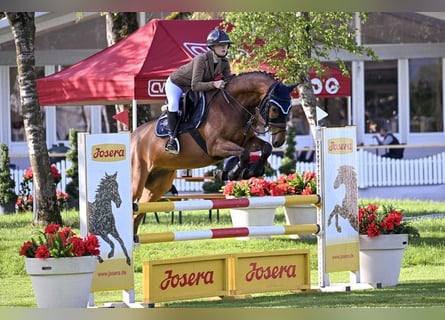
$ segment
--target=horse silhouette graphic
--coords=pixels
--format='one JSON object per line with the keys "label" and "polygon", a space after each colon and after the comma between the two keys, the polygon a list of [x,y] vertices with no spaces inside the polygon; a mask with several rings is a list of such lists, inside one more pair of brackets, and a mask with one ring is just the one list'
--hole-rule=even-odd
{"label": "horse silhouette graphic", "polygon": [[335,206],[328,218],[328,226],[330,226],[333,218],[335,218],[335,225],[338,232],[341,233],[342,231],[341,227],[338,222],[339,216],[343,218],[348,220],[350,224],[354,229],[358,231],[358,208],[357,203],[358,199],[357,188],[357,176],[354,167],[349,165],[343,165],[338,168],[338,173],[335,181],[334,182],[334,188],[337,189],[343,184],[345,185],[345,195],[342,202],[341,206],[337,204]]}
{"label": "horse silhouette graphic", "polygon": [[101,180],[97,188],[94,202],[88,202],[87,216],[88,218],[88,231],[91,233],[101,237],[109,245],[111,249],[108,254],[108,258],[112,258],[114,255],[114,251],[115,245],[108,235],[110,235],[118,241],[126,257],[126,263],[131,266],[131,261],[124,243],[120,236],[115,224],[115,219],[112,210],[112,203],[113,201],[118,209],[122,202],[118,189],[117,172],[109,176],[106,172],[105,175]]}

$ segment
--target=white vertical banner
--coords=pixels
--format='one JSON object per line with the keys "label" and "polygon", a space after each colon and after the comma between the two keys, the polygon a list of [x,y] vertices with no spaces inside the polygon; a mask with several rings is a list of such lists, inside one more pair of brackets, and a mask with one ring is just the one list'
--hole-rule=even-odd
{"label": "white vertical banner", "polygon": [[81,234],[92,233],[98,237],[100,243],[101,259],[94,276],[91,291],[122,290],[134,289],[133,260],[133,226],[131,192],[130,134],[126,132],[113,134],[95,134],[79,133],[78,139],[80,209]]}
{"label": "white vertical banner", "polygon": [[[355,271],[359,269],[359,244],[358,221],[358,190],[357,167],[356,127],[352,126],[337,128],[322,128],[321,137],[321,164],[322,220],[323,228],[321,243],[323,254],[322,269],[318,272],[326,273],[342,271]],[[320,279],[325,279],[324,275]]]}

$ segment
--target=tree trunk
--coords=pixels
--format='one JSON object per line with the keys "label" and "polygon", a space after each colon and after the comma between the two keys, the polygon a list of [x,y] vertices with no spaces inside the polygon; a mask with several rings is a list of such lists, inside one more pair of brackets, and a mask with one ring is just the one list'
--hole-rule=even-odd
{"label": "tree trunk", "polygon": [[34,45],[35,37],[35,29],[34,12],[4,12],[11,26],[16,48],[17,63],[20,94],[26,139],[28,145],[30,162],[33,172],[33,181],[35,192],[36,211],[34,215],[34,223],[43,224],[55,223],[62,224],[62,219],[60,213],[60,209],[57,205],[56,189],[50,167],[50,163],[46,141],[45,129],[42,122],[42,115],[37,95],[36,82]]}
{"label": "tree trunk", "polygon": [[297,86],[303,110],[306,116],[306,118],[310,126],[312,135],[315,141],[316,137],[316,129],[317,123],[316,114],[317,100],[310,80],[308,74],[300,76],[302,78],[303,82]]}
{"label": "tree trunk", "polygon": [[[298,89],[302,107],[307,119],[311,129],[312,136],[316,141],[316,130],[317,124],[316,113],[317,101],[312,85],[310,78],[310,68],[301,72],[300,77],[302,83],[296,88]],[[310,35],[310,18],[308,12],[301,12],[300,15],[303,20],[307,21],[305,30],[301,35],[306,38],[306,43],[312,43]],[[306,55],[309,60],[312,54],[310,46],[306,50]]]}
{"label": "tree trunk", "polygon": [[[112,46],[119,41],[125,38],[136,30],[138,29],[137,12],[106,12],[106,26],[107,40],[108,46]],[[126,108],[128,109],[131,107],[128,105],[115,105],[116,114],[123,112]],[[118,131],[125,131],[129,130],[128,126],[121,122],[117,120],[117,127]]]}

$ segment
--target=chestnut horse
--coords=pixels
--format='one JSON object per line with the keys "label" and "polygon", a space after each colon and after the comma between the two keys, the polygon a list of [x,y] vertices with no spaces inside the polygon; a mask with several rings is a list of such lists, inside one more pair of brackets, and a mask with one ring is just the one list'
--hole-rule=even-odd
{"label": "chestnut horse", "polygon": [[[204,167],[214,164],[230,156],[237,156],[239,160],[238,164],[227,175],[229,180],[245,179],[263,174],[265,165],[272,152],[272,147],[280,147],[285,142],[287,116],[291,107],[291,92],[297,85],[286,86],[268,73],[257,71],[244,73],[232,77],[226,82],[225,89],[211,91],[204,94],[207,102],[207,112],[193,134],[186,132],[178,135],[181,147],[179,155],[172,155],[163,149],[168,138],[156,136],[156,120],[145,123],[134,130],[131,136],[132,196],[133,202],[150,202],[157,201],[171,188],[177,169],[188,169]],[[268,130],[272,133],[272,145],[264,140],[257,137],[258,133],[263,133]],[[261,157],[252,165],[248,165],[250,152],[261,151]],[[136,235],[144,214],[138,214],[134,220],[134,234]],[[262,126],[264,129],[260,132],[256,129]]]}

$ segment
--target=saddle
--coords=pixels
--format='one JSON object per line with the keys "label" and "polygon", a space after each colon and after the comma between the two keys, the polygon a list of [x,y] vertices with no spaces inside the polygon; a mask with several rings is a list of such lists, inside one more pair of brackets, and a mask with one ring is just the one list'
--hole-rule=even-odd
{"label": "saddle", "polygon": [[[200,126],[206,115],[208,110],[204,94],[189,90],[183,94],[180,100],[178,113],[180,122],[178,131],[178,135],[195,130]],[[160,137],[164,137],[168,136],[168,129],[167,110],[163,110],[156,122],[155,131],[156,136]]]}

